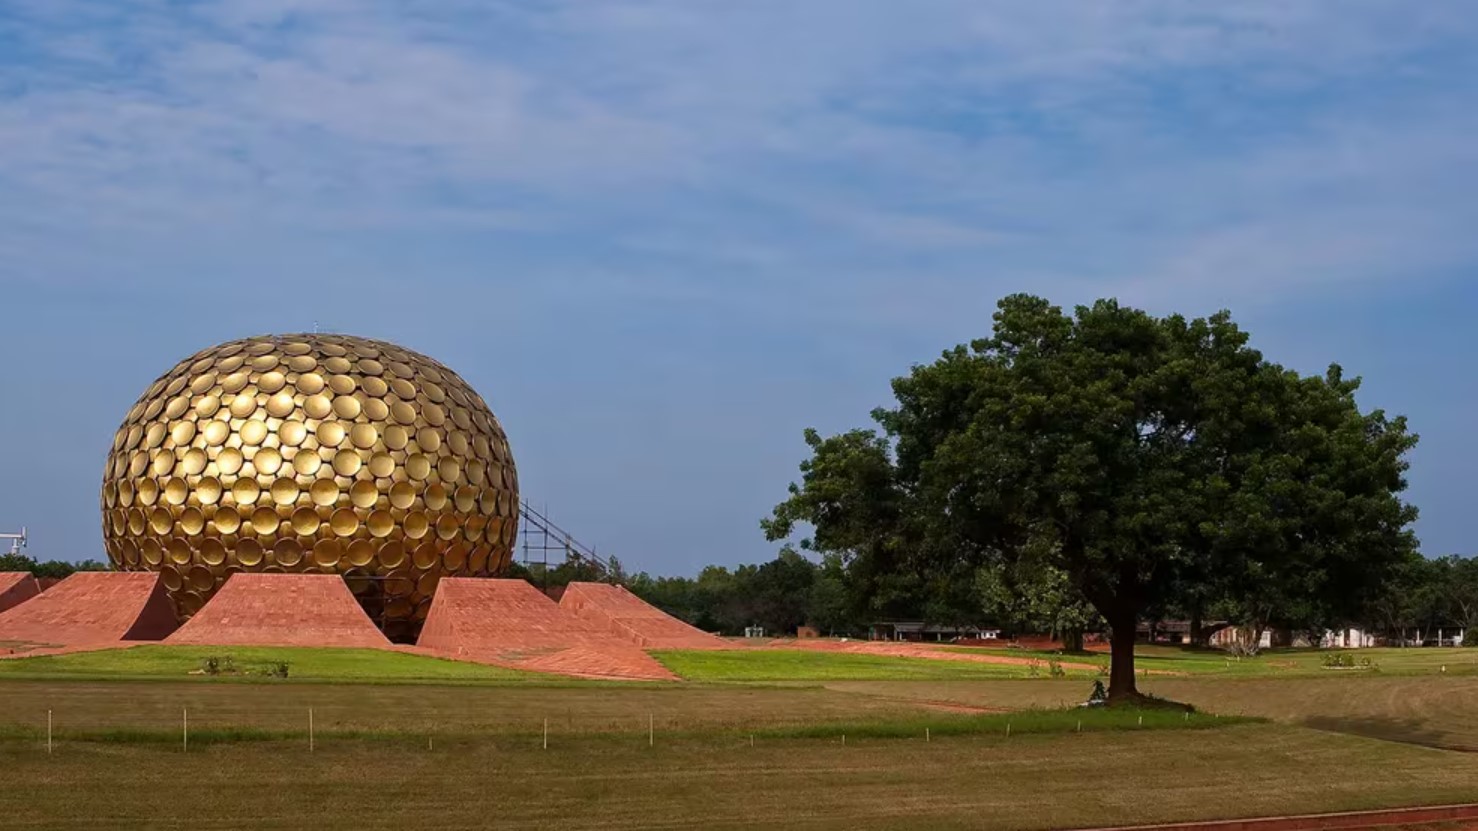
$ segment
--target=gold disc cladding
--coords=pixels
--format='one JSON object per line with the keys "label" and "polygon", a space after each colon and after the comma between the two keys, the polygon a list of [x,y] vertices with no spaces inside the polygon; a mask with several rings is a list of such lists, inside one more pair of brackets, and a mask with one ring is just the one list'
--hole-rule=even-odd
{"label": "gold disc cladding", "polygon": [[495,574],[509,563],[517,525],[517,478],[502,429],[480,396],[460,378],[434,361],[391,344],[329,333],[246,338],[200,351],[150,383],[111,435],[99,501],[106,553],[113,568],[158,570],[177,611],[186,616],[203,606],[231,572],[320,570],[345,574],[369,614],[397,638],[414,637],[441,576],[452,573]]}

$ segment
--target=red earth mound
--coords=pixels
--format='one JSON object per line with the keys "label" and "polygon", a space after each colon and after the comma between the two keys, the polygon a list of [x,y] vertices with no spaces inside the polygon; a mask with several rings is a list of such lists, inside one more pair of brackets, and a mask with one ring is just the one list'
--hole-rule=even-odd
{"label": "red earth mound", "polygon": [[202,608],[165,641],[169,644],[341,647],[385,648],[390,644],[352,595],[341,576],[330,574],[291,574],[239,573],[232,575]]}
{"label": "red earth mound", "polygon": [[575,582],[568,585],[559,602],[561,608],[603,630],[644,648],[663,649],[720,649],[728,647],[721,639],[696,628],[646,603],[624,587],[600,583]]}
{"label": "red earth mound", "polygon": [[40,588],[35,578],[28,572],[0,572],[0,612],[6,611],[40,593]]}
{"label": "red earth mound", "polygon": [[140,572],[79,572],[68,577],[42,593],[0,614],[0,641],[59,646],[97,645],[125,641],[161,640],[176,628],[177,621],[157,574]]}
{"label": "red earth mound", "polygon": [[514,579],[446,578],[440,580],[417,646],[434,654],[520,669],[564,674],[582,677],[666,680],[676,676],[640,649],[591,622],[570,613],[527,582]]}

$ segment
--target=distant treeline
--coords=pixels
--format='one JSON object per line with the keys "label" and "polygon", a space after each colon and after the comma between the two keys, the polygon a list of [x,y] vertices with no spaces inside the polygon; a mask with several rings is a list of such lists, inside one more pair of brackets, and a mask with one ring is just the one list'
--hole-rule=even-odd
{"label": "distant treeline", "polygon": [[0,572],[29,572],[38,578],[63,578],[79,571],[104,571],[109,569],[109,564],[90,559],[75,562],[57,561],[38,561],[26,555],[6,553],[0,555]]}
{"label": "distant treeline", "polygon": [[703,569],[697,577],[655,577],[646,573],[628,574],[616,558],[611,558],[611,570],[605,573],[585,563],[571,562],[552,567],[543,575],[515,563],[511,576],[524,578],[543,587],[563,586],[575,581],[618,583],[653,605],[704,630],[741,635],[746,627],[759,626],[771,634],[793,634],[798,626],[811,625],[825,634],[852,634],[866,628],[866,622],[850,608],[845,573],[839,558],[828,557],[818,564],[787,547],[771,562],[732,568],[712,565]]}
{"label": "distant treeline", "polygon": [[[1044,570],[1033,574],[1002,574],[984,568],[962,579],[944,580],[860,574],[831,554],[816,562],[787,547],[772,562],[734,567],[708,566],[695,577],[655,577],[644,572],[629,575],[614,558],[611,573],[603,573],[588,564],[573,562],[551,567],[543,576],[515,564],[513,574],[543,586],[561,586],[577,580],[620,583],[654,606],[708,631],[740,635],[747,626],[761,626],[770,634],[793,634],[798,626],[810,626],[827,635],[864,635],[870,623],[885,620],[917,620],[942,625],[999,628],[1010,634],[1050,634],[1071,639],[1084,632],[1104,632],[1105,626],[1093,607],[1077,596],[1060,576]],[[1402,643],[1434,639],[1439,629],[1450,636],[1460,629],[1468,632],[1468,645],[1478,645],[1478,557],[1451,556],[1433,559],[1414,556],[1397,568],[1361,614],[1352,619],[1325,619],[1294,602],[1287,608],[1259,608],[1254,616],[1232,598],[1195,593],[1150,613],[1155,620],[1221,621],[1244,626],[1255,623],[1309,635],[1315,642],[1324,631],[1353,625]]]}

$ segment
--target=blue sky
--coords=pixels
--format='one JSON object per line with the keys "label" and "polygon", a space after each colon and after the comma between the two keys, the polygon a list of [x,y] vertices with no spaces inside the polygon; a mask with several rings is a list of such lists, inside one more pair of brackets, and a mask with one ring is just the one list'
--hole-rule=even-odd
{"label": "blue sky", "polygon": [[1425,553],[1473,552],[1478,274],[1478,16],[1468,2],[1036,2],[847,0],[590,2],[227,0],[216,2],[5,0],[0,12],[0,531],[30,525],[37,557],[71,559],[100,556],[97,489],[111,435],[138,393],[182,356],[231,337],[319,328],[394,340],[450,364],[485,395],[509,431],[525,494],[585,540],[637,569],[669,573],[772,557],[756,526],[796,474],[803,427],[846,430],[888,399],[888,380],[951,345],[986,333],[998,297],[1027,290],[1069,305],[1108,295],[1158,312],[1231,310],[1271,358],[1312,373],[1334,360],[1367,380],[1362,404],[1407,414],[1422,437],[1410,478]]}

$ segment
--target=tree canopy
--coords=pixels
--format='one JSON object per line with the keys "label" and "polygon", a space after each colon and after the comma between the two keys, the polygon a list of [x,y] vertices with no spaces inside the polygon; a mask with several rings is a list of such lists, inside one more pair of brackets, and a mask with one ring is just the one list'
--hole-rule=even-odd
{"label": "tree canopy", "polygon": [[1359,384],[1333,365],[1324,376],[1305,377],[1264,359],[1225,311],[1206,318],[1158,317],[1105,299],[1068,313],[1040,298],[1015,294],[1000,301],[991,336],[951,349],[893,382],[896,404],[872,413],[881,430],[857,430],[826,438],[807,430],[811,457],[801,464],[802,477],[762,527],[771,540],[786,539],[802,522],[813,530],[802,546],[842,557],[879,591],[900,573],[952,585],[990,564],[1019,575],[1018,564],[1053,569],[1107,621],[1112,641],[1111,699],[1136,697],[1132,642],[1139,617],[1196,589],[1239,604],[1255,622],[1302,607],[1306,618],[1358,612],[1376,586],[1414,550],[1413,508],[1401,501],[1407,453],[1416,443],[1403,418],[1359,410],[1354,396]]}

